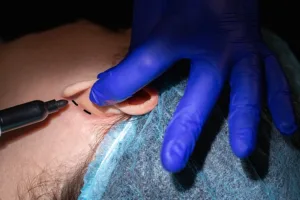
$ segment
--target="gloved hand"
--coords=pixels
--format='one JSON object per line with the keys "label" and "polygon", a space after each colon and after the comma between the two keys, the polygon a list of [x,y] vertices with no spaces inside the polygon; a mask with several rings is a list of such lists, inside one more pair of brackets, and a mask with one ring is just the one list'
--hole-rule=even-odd
{"label": "gloved hand", "polygon": [[166,2],[157,0],[153,1],[140,0],[135,3],[135,9],[132,44],[130,53],[120,64],[109,70],[98,75],[99,79],[92,88],[90,96],[91,101],[99,105],[113,104],[125,100],[160,75],[179,59],[186,58],[191,59],[191,68],[187,88],[166,131],[161,154],[162,162],[165,169],[171,172],[177,172],[184,168],[194,148],[196,141],[209,114],[216,101],[225,81],[229,79],[231,87],[231,96],[229,120],[230,142],[232,149],[236,156],[243,158],[247,157],[255,148],[258,126],[260,119],[262,92],[262,83],[266,78],[268,104],[276,127],[284,134],[288,135],[293,133],[297,128],[294,116],[287,82],[279,64],[274,56],[264,44],[261,37],[258,17],[257,0],[174,0]]}

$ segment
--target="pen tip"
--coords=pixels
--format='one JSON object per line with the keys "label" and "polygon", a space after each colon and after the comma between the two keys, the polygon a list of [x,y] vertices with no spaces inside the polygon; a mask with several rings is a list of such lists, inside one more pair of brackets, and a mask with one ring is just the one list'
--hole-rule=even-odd
{"label": "pen tip", "polygon": [[68,101],[66,100],[58,100],[56,103],[58,108],[62,108],[66,106],[68,103]]}

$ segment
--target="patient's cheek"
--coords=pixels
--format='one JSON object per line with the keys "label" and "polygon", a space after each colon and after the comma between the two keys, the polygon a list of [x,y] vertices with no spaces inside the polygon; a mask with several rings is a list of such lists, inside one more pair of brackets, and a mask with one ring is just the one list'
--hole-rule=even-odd
{"label": "patient's cheek", "polygon": [[[45,121],[39,124],[18,131],[20,132],[15,134],[21,136],[4,142],[5,148],[1,148],[0,155],[3,163],[7,165],[0,167],[1,168],[15,168],[26,174],[29,171],[39,173],[41,168],[53,169],[62,164],[68,167],[73,167],[82,161],[87,158],[87,154],[90,153],[93,148],[104,136],[107,131],[116,120],[112,118],[103,118],[103,119],[91,116],[80,110],[72,104],[67,109],[57,114],[52,115]],[[18,155],[17,159],[10,159],[15,157]],[[0,171],[7,171],[4,169],[0,169]]]}
{"label": "patient's cheek", "polygon": [[[24,184],[29,187],[27,180],[32,181],[40,174],[44,172],[62,173],[71,172],[87,160],[89,154],[93,152],[93,148],[100,142],[109,127],[108,122],[114,119],[101,119],[95,118],[79,110],[76,106],[69,105],[67,109],[55,114],[51,115],[44,121],[38,124],[21,129],[13,133],[15,136],[2,134],[0,145],[0,153],[1,163],[6,163],[0,166],[0,175],[1,181],[12,188],[12,195],[15,195],[15,189],[18,184]],[[0,186],[0,194],[6,189]],[[49,177],[51,180],[59,177]]]}
{"label": "patient's cheek", "polygon": [[[110,117],[102,116],[100,117],[91,113],[90,113],[78,105],[77,107],[72,101],[70,104],[67,110],[61,115],[61,119],[55,120],[57,124],[64,133],[68,140],[74,140],[79,139],[80,141],[83,137],[85,141],[84,143],[89,143],[89,147],[93,142],[94,143],[96,138],[102,135],[109,129],[111,124],[117,120],[116,117]],[[50,129],[52,127],[49,127],[49,131]]]}
{"label": "patient's cheek", "polygon": [[[57,160],[57,163],[64,163],[70,161],[71,168],[73,164],[78,165],[78,162],[83,162],[84,162],[87,157],[102,140],[113,124],[117,122],[118,118],[116,117],[99,117],[94,115],[90,115],[71,103],[68,109],[58,117],[52,121],[49,125],[45,130],[45,140],[50,141],[45,145],[41,148],[44,148],[44,158],[40,158],[42,163],[47,163],[49,157],[48,154],[51,153],[54,160]],[[74,163],[75,159],[79,161]]]}

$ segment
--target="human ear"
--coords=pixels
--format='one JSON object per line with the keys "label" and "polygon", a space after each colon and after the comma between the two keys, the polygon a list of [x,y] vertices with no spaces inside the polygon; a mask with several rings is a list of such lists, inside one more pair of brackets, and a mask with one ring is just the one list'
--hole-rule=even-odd
{"label": "human ear", "polygon": [[82,108],[82,110],[87,111],[87,112],[95,115],[112,114],[122,114],[122,113],[130,115],[142,115],[147,113],[154,109],[158,102],[158,92],[154,89],[146,87],[142,89],[126,100],[122,102],[112,106],[107,106],[101,107],[92,103],[89,99],[90,90],[93,85],[97,80],[89,80],[87,81],[78,82],[69,86],[65,88],[62,94],[64,98],[72,99],[74,104]]}
{"label": "human ear", "polygon": [[131,115],[142,115],[147,113],[154,109],[158,103],[158,92],[154,89],[147,87],[145,87],[126,100],[116,105],[118,109],[122,111],[124,113]]}

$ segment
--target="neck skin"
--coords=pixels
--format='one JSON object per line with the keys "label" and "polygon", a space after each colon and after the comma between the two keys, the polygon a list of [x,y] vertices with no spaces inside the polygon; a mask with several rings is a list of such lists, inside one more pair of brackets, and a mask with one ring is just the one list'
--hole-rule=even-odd
{"label": "neck skin", "polygon": [[[78,22],[45,32],[26,36],[8,44],[0,44],[0,84],[2,85],[0,93],[0,110],[12,106],[37,99],[45,101],[62,98],[61,93],[66,86],[82,81],[95,79],[97,74],[115,65],[123,56],[129,45],[130,32],[114,33],[86,22]],[[110,124],[114,123],[121,117],[117,115],[106,117],[97,117],[87,114],[80,108],[69,102],[69,106],[58,114],[54,114],[41,124],[35,125],[3,135],[0,139],[0,177],[1,181],[0,188],[0,199],[16,199],[18,194],[18,187],[21,183],[21,193],[23,188],[29,187],[27,180],[31,180],[41,173],[52,171],[48,176],[54,176],[66,174],[82,161],[84,162],[88,154],[98,141],[102,138],[104,133],[110,128]]]}

